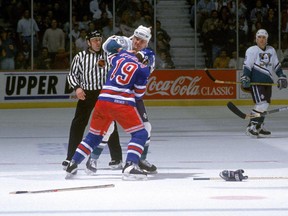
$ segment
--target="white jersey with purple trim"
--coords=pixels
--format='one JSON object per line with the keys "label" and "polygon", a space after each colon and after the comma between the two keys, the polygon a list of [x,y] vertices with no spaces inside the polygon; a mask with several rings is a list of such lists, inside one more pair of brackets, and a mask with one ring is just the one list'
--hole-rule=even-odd
{"label": "white jersey with purple trim", "polygon": [[263,50],[259,47],[256,45],[248,48],[246,52],[245,57],[243,68],[243,75],[250,77],[252,83],[253,82],[273,83],[273,74],[271,73],[275,72],[278,77],[284,74],[281,68],[281,64],[279,62],[275,49],[271,46],[266,46],[265,50]]}
{"label": "white jersey with purple trim", "polygon": [[[123,36],[112,35],[114,36],[110,36],[103,44],[102,47],[104,51],[109,55],[107,56],[114,54],[118,52],[115,50],[108,50],[107,48],[109,43],[114,40],[115,41],[125,50],[132,50],[132,37],[134,36],[129,37]],[[155,59],[154,57],[154,62],[151,62],[149,68],[150,66],[150,73],[152,73],[154,71],[155,67]]]}

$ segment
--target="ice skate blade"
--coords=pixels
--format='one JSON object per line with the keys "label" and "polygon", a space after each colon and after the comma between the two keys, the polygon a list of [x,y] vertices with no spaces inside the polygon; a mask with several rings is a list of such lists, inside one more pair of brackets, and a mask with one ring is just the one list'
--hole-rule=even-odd
{"label": "ice skate blade", "polygon": [[65,172],[67,173],[65,178],[66,180],[73,179],[76,175],[77,174],[73,174]]}
{"label": "ice skate blade", "polygon": [[153,171],[148,171],[144,169],[142,169],[144,173],[145,172],[147,174],[157,174],[158,173],[157,170]]}
{"label": "ice skate blade", "polygon": [[110,169],[115,170],[119,170],[123,169],[123,166],[121,165],[110,165]]}
{"label": "ice skate blade", "polygon": [[96,172],[94,172],[86,168],[85,171],[87,175],[91,176],[95,176],[97,174],[97,170]]}
{"label": "ice skate blade", "polygon": [[148,180],[148,179],[147,175],[143,175],[135,174],[137,175],[133,174],[122,174],[122,180],[127,181],[144,181]]}

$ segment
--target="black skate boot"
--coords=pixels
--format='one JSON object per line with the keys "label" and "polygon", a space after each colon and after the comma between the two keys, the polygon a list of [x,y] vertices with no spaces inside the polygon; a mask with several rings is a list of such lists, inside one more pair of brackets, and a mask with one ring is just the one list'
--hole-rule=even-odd
{"label": "black skate boot", "polygon": [[246,135],[254,137],[258,137],[259,133],[259,125],[258,127],[257,123],[254,123],[252,122],[248,124],[246,131]]}
{"label": "black skate boot", "polygon": [[65,179],[70,179],[74,177],[77,173],[78,166],[75,162],[75,161],[72,160],[67,167],[66,172],[67,173]]}
{"label": "black skate boot", "polygon": [[259,136],[263,137],[267,137],[271,135],[271,132],[267,130],[264,126],[264,124],[261,124],[260,127],[259,132]]}
{"label": "black skate boot", "polygon": [[140,169],[138,165],[130,161],[126,163],[122,171],[122,179],[125,180],[132,180],[130,181],[137,180],[147,180],[147,175],[144,171]]}
{"label": "black skate boot", "polygon": [[122,169],[122,167],[123,169],[122,160],[111,160],[109,163],[110,168],[113,169]]}
{"label": "black skate boot", "polygon": [[146,160],[140,160],[138,166],[139,164],[140,169],[141,169],[145,172],[149,174],[153,174],[157,173],[157,167],[154,165],[150,163]]}
{"label": "black skate boot", "polygon": [[70,162],[69,160],[65,160],[62,162],[62,167],[64,171],[65,169],[65,172]]}
{"label": "black skate boot", "polygon": [[89,175],[95,175],[97,171],[97,159],[94,159],[90,157],[89,158],[86,163],[86,168],[85,172]]}

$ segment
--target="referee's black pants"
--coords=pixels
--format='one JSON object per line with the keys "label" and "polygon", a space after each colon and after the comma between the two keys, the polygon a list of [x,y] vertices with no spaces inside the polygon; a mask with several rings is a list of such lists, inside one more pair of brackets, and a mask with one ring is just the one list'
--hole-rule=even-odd
{"label": "referee's black pants", "polygon": [[[85,100],[78,100],[74,117],[71,124],[69,136],[68,149],[67,156],[66,160],[71,160],[80,142],[82,141],[85,130],[86,127],[90,118],[91,113],[96,103],[101,90],[93,90],[89,91],[85,90],[86,98]],[[120,145],[119,136],[116,124],[115,122],[115,128],[108,141],[109,150],[110,150],[111,159],[114,160],[122,160],[122,150]]]}

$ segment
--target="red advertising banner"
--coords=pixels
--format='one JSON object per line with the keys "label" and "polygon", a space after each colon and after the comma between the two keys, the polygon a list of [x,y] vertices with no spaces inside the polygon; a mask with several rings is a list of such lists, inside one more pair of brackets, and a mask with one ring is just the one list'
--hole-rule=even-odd
{"label": "red advertising banner", "polygon": [[[226,84],[217,84],[212,81],[206,74],[204,70],[155,70],[151,75],[148,82],[147,89],[144,99],[168,99],[166,100],[175,99],[236,99],[237,91],[236,85]],[[225,70],[221,71],[215,70],[210,70],[211,74],[218,80],[236,81],[236,70]]]}

